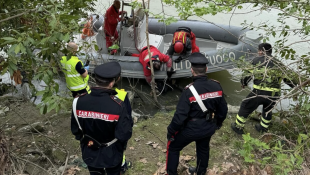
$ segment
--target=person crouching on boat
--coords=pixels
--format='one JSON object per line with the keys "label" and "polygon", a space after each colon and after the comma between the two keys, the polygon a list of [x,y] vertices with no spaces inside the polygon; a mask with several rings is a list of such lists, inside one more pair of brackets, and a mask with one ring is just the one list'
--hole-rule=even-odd
{"label": "person crouching on boat", "polygon": [[[150,46],[150,50],[152,57],[153,66],[154,70],[159,70],[161,66],[162,63],[166,63],[167,69],[167,74],[168,78],[171,78],[172,74],[176,72],[174,70],[172,67],[172,58],[162,53],[155,47],[151,45]],[[128,52],[125,53],[125,56],[132,56],[139,57],[139,60],[143,67],[144,74],[147,82],[150,84],[151,82],[151,74],[150,61],[147,46],[146,46],[141,50],[140,54],[135,54]]]}
{"label": "person crouching on boat", "polygon": [[[104,30],[106,38],[106,47],[108,48],[113,45],[114,42],[117,41],[118,37],[118,33],[116,29],[119,22],[123,20],[119,16],[123,14],[124,13],[128,13],[125,11],[119,11],[120,7],[120,1],[118,0],[114,0],[114,2],[112,6],[106,11],[104,19]],[[112,55],[114,55],[117,51],[116,49],[112,49],[110,53]]]}
{"label": "person crouching on boat", "polygon": [[199,52],[199,48],[196,44],[196,37],[194,33],[192,32],[190,28],[186,27],[179,27],[175,32],[170,46],[166,54],[171,58],[174,53],[176,53],[180,55],[179,58],[174,61],[175,62],[177,63],[186,58],[192,53]]}

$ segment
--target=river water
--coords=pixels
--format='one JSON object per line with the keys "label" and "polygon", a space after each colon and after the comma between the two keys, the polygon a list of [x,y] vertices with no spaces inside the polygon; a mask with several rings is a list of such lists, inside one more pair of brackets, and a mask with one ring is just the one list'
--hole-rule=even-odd
{"label": "river water", "polygon": [[[274,25],[278,27],[282,27],[277,21],[277,16],[280,11],[276,10],[264,11],[259,11],[257,7],[255,9],[252,4],[244,4],[242,9],[235,9],[232,16],[232,12],[228,13],[221,13],[214,15],[206,15],[202,17],[190,17],[189,20],[194,20],[205,21],[217,24],[223,24],[236,26],[240,26],[245,21],[254,25],[258,25],[263,22],[266,22],[269,26]],[[225,94],[226,100],[229,104],[239,106],[241,102],[246,96],[250,92],[250,88],[242,90],[240,84],[240,78],[241,72],[236,69],[232,69],[208,74],[208,77],[220,81]],[[166,16],[173,16],[177,17],[178,12],[176,10],[173,6],[169,6],[161,3],[161,0],[151,0],[150,5],[150,12],[154,14],[158,14],[164,11]],[[181,93],[180,91],[175,90],[175,91],[159,96],[159,101],[165,105],[176,104]],[[114,0],[98,0],[95,6],[95,14],[104,14],[106,10],[110,7]],[[305,54],[309,48],[309,44],[302,43],[293,45],[294,48],[298,54]],[[294,18],[288,18],[286,21],[292,30],[301,27]],[[288,109],[289,105],[294,102],[291,100],[283,100],[277,107],[277,109]],[[150,89],[146,83],[140,80],[140,83],[136,84],[136,88],[141,89],[145,92],[149,93]],[[300,36],[287,36],[287,44],[289,44],[301,40]],[[185,86],[191,82],[192,78],[184,78],[178,80],[180,86]],[[123,78],[121,83],[119,83],[122,88],[129,90],[129,82],[127,78]],[[270,37],[269,43],[273,45],[277,38]],[[150,111],[150,107],[149,104],[146,108],[144,105],[144,111]],[[283,84],[281,89],[290,89],[287,85]],[[130,12],[130,9],[125,7],[126,12]],[[258,31],[260,32],[264,34],[264,31]],[[137,80],[129,80],[132,82]],[[94,13],[93,11],[88,14]],[[252,87],[250,83],[249,87]]]}

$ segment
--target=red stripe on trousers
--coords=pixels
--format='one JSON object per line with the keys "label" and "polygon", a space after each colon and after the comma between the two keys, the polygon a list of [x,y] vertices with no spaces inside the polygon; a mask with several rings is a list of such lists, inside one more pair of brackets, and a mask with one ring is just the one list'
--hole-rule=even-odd
{"label": "red stripe on trousers", "polygon": [[171,141],[169,140],[167,144],[167,148],[166,157],[166,172],[167,170],[168,156],[169,152],[169,148]]}

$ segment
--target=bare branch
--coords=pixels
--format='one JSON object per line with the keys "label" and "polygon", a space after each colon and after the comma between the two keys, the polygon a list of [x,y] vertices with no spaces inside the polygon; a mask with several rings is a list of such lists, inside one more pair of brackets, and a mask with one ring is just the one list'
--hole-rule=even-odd
{"label": "bare branch", "polygon": [[261,135],[259,139],[261,139],[265,136],[272,135],[270,136],[275,136],[281,139],[286,141],[288,143],[294,146],[295,146],[297,145],[293,143],[285,138],[286,137],[275,135],[277,134],[268,133],[263,134],[262,137]]}
{"label": "bare branch", "polygon": [[36,8],[33,9],[29,10],[28,10],[22,13],[12,16],[2,20],[0,20],[0,24],[1,23],[5,21],[7,21],[14,18],[21,16],[25,14],[36,10]]}
{"label": "bare branch", "polygon": [[230,28],[230,23],[235,11],[237,8],[238,7],[235,7],[229,21],[229,26]]}

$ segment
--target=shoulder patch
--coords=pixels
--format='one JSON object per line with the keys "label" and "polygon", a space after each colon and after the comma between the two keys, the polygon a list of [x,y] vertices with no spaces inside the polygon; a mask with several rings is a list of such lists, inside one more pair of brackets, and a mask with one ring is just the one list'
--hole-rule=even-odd
{"label": "shoulder patch", "polygon": [[123,101],[116,96],[114,95],[110,95],[111,99],[115,101],[115,102],[121,106],[121,104]]}
{"label": "shoulder patch", "polygon": [[211,79],[210,79],[211,80],[219,84],[221,83],[217,80]]}
{"label": "shoulder patch", "polygon": [[193,82],[189,84],[183,89],[188,89],[192,84],[193,86]]}

